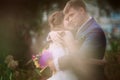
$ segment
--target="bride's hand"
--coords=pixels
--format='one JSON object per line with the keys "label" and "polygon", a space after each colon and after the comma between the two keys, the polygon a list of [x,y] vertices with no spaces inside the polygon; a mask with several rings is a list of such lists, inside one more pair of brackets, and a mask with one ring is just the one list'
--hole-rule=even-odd
{"label": "bride's hand", "polygon": [[49,34],[51,35],[50,36],[53,42],[63,43],[63,37],[61,36],[59,32],[53,32]]}

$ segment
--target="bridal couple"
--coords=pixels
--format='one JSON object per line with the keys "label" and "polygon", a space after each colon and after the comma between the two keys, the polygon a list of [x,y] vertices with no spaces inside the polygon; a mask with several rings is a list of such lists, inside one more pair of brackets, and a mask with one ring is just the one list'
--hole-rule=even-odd
{"label": "bridal couple", "polygon": [[104,56],[106,45],[106,40],[105,35],[99,24],[97,23],[93,17],[89,16],[87,12],[85,3],[81,0],[71,0],[67,2],[63,10],[61,11],[56,11],[50,15],[48,20],[50,27],[51,30],[48,35],[47,40],[47,41],[51,41],[50,42],[48,49],[52,54],[53,58],[48,62],[48,64],[50,68],[53,72],[52,76],[46,80],[105,80],[104,72],[104,68],[103,66],[104,62],[102,60]]}

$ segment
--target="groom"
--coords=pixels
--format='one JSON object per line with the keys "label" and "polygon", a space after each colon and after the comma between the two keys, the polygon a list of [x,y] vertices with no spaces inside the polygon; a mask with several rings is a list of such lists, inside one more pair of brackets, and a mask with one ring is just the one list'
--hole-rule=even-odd
{"label": "groom", "polygon": [[[73,43],[69,42],[65,44],[69,49],[70,54],[59,58],[57,59],[50,65],[52,69],[53,68],[59,70],[63,70],[70,69],[78,76],[79,80],[105,80],[104,74],[104,70],[102,64],[101,66],[101,62],[104,56],[106,45],[106,40],[105,35],[99,24],[93,18],[87,14],[86,6],[84,2],[81,0],[71,0],[67,2],[66,6],[65,6],[63,11],[64,15],[64,24],[66,27],[68,29],[74,32],[75,38],[78,42],[79,46],[79,48],[75,50],[74,49],[76,46],[73,40]],[[61,40],[63,38],[59,36],[59,40]]]}

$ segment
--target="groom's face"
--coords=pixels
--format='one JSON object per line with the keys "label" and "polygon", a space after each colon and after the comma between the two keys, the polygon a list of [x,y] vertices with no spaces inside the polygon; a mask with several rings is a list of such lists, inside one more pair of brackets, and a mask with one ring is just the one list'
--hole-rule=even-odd
{"label": "groom's face", "polygon": [[79,27],[79,24],[82,18],[81,19],[82,15],[80,9],[78,9],[78,10],[71,7],[70,9],[69,7],[69,9],[66,13],[64,9],[63,11],[64,15],[64,25],[66,29],[73,30],[77,28],[78,25]]}

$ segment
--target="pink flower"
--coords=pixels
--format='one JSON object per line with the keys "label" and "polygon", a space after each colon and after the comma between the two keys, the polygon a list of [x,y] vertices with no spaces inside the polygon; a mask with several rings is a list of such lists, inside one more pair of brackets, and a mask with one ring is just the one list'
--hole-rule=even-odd
{"label": "pink flower", "polygon": [[39,59],[39,63],[41,68],[43,68],[49,65],[47,63],[50,59],[54,58],[52,56],[52,53],[50,51],[46,50],[44,50],[41,55]]}

